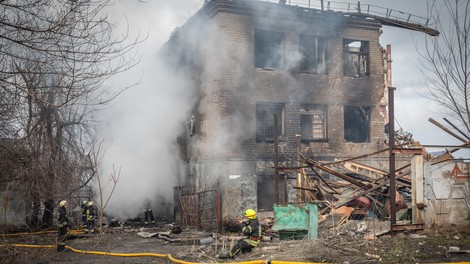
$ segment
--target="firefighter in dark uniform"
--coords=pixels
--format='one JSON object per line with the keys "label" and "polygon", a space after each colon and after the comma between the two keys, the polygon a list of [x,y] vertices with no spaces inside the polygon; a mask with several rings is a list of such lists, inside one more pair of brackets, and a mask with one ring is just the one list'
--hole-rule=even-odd
{"label": "firefighter in dark uniform", "polygon": [[67,200],[63,200],[59,202],[58,215],[58,227],[59,227],[58,231],[58,235],[57,250],[62,252],[65,248],[65,244],[67,232],[68,222],[68,217],[66,209]]}
{"label": "firefighter in dark uniform", "polygon": [[95,213],[96,215],[95,209],[93,205],[93,201],[89,201],[87,202],[86,211],[86,223],[85,232],[88,233],[93,233],[95,228]]}
{"label": "firefighter in dark uniform", "polygon": [[242,232],[245,238],[239,240],[232,248],[229,253],[223,253],[218,256],[222,259],[227,258],[234,258],[238,253],[243,252],[241,253],[251,252],[251,249],[258,246],[261,240],[262,236],[262,229],[260,224],[257,218],[256,211],[252,209],[247,209],[244,214],[247,219],[242,223],[243,227],[242,228]]}
{"label": "firefighter in dark uniform", "polygon": [[82,215],[82,222],[84,227],[86,227],[87,218],[86,215],[87,205],[88,201],[84,200],[86,201],[83,201],[81,206],[82,212],[81,211]]}
{"label": "firefighter in dark uniform", "polygon": [[145,207],[144,211],[145,215],[144,214],[145,220],[145,224],[149,224],[151,222],[153,225],[155,222],[155,221],[153,213],[151,206],[151,201],[147,199],[146,199],[144,203],[144,207]]}

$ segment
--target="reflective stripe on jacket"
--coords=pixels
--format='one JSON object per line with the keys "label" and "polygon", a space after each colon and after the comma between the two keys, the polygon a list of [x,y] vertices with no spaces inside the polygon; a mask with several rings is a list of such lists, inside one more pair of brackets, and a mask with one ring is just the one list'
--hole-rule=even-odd
{"label": "reflective stripe on jacket", "polygon": [[95,210],[93,206],[87,206],[86,211],[86,218],[87,220],[91,220],[95,219]]}
{"label": "reflective stripe on jacket", "polygon": [[[258,219],[249,219],[249,223],[245,226],[242,227],[242,233],[246,236],[245,241],[253,246],[258,246],[262,236],[262,229]],[[254,237],[258,238],[255,240],[251,239]]]}

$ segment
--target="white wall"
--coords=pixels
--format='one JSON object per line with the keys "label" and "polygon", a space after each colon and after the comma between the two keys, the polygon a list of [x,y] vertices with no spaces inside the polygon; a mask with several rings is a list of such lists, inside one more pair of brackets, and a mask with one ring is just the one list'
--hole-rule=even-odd
{"label": "white wall", "polygon": [[[425,224],[428,228],[434,225],[439,226],[457,225],[461,226],[470,225],[470,178],[463,177],[465,171],[464,167],[469,165],[462,162],[455,163],[449,162],[433,165],[429,162],[425,162],[425,199],[426,203],[425,214]],[[456,177],[453,172],[456,165],[461,169],[460,177]]]}

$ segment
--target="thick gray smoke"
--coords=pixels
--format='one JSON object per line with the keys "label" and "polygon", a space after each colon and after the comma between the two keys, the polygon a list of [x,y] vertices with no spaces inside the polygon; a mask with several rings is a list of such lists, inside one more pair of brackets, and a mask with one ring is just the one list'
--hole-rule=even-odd
{"label": "thick gray smoke", "polygon": [[124,218],[133,217],[140,213],[145,199],[150,199],[156,215],[162,213],[173,200],[172,191],[177,182],[178,171],[175,159],[175,142],[178,131],[193,105],[191,91],[186,84],[173,77],[159,61],[157,55],[158,50],[168,39],[172,31],[194,13],[201,4],[199,0],[176,0],[172,1],[120,1],[110,8],[109,13],[112,19],[117,23],[117,32],[122,35],[129,34],[131,40],[136,37],[144,38],[148,34],[147,38],[138,48],[138,53],[141,59],[140,63],[130,71],[120,75],[106,84],[118,89],[138,82],[136,85],[122,93],[103,114],[103,125],[101,138],[103,139],[101,169],[102,184],[107,184],[104,194],[104,198],[108,197],[113,184],[108,182],[114,166],[117,170],[121,169],[118,182],[109,204],[104,210],[111,215]]}

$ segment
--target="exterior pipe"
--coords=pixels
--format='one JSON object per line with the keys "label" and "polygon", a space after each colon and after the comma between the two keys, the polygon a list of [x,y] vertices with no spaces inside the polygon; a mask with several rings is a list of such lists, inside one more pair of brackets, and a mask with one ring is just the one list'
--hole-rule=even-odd
{"label": "exterior pipe", "polygon": [[275,178],[275,203],[279,205],[279,177],[280,179],[278,165],[279,160],[278,147],[278,114],[274,112],[274,152],[275,158],[274,162]]}
{"label": "exterior pipe", "polygon": [[389,166],[390,188],[390,209],[391,231],[393,236],[394,225],[396,225],[396,197],[395,166],[395,156],[394,149],[395,145],[394,126],[394,91],[396,88],[392,86],[392,74],[391,65],[392,61],[391,56],[391,46],[389,43],[387,46],[387,77],[388,97],[389,105],[388,103],[389,119],[388,121],[389,125]]}

